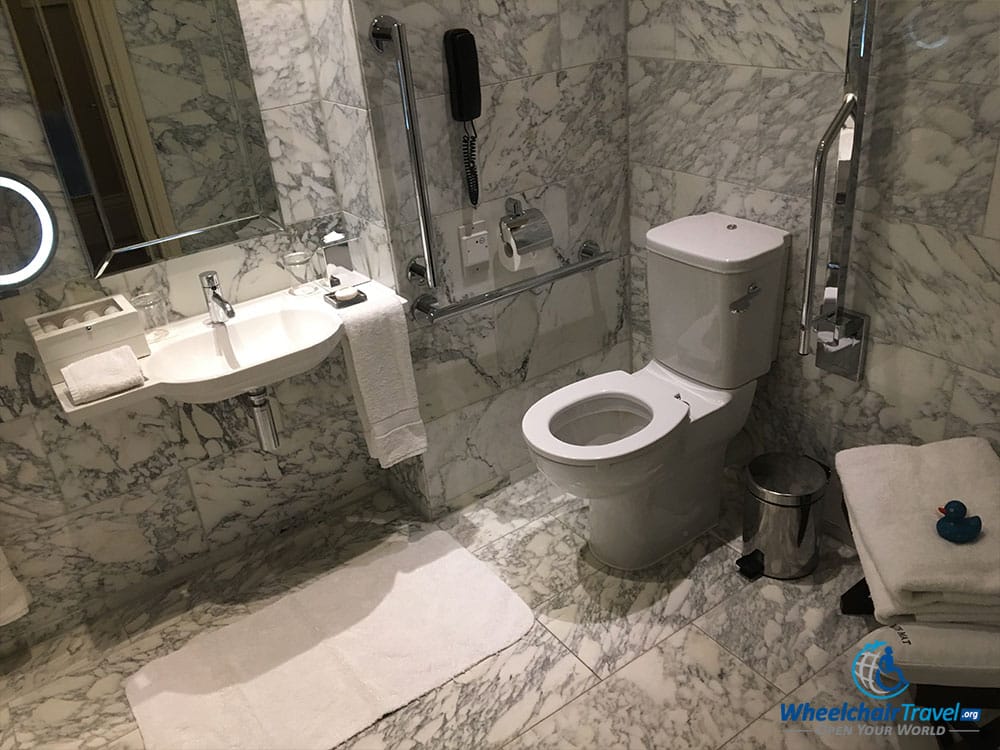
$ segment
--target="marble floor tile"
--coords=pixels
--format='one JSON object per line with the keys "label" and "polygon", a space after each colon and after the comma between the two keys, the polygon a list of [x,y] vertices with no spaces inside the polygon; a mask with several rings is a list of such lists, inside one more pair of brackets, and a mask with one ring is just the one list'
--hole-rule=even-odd
{"label": "marble floor tile", "polygon": [[31,692],[49,681],[58,677],[63,671],[81,663],[92,663],[98,660],[104,652],[127,640],[126,634],[118,628],[118,618],[106,618],[93,623],[79,625],[51,639],[29,646],[0,660],[0,706],[19,695]]}
{"label": "marble floor tile", "polygon": [[[726,745],[724,750],[858,750],[930,750],[937,747],[936,741],[931,737],[861,736],[856,734],[841,736],[813,733],[809,731],[785,731],[789,729],[811,729],[811,725],[782,722],[780,718],[780,704],[776,704]],[[847,647],[845,652],[782,701],[786,703],[811,702],[814,706],[827,705],[839,705],[845,701],[853,705],[858,702],[858,692],[852,680],[850,670],[857,649],[867,641],[863,639]],[[891,701],[895,705],[909,699],[902,696]]]}
{"label": "marble floor tile", "polygon": [[580,537],[585,540],[589,540],[589,502],[585,499],[570,495],[568,500],[557,509],[551,514]]}
{"label": "marble floor tile", "polygon": [[499,747],[534,723],[555,711],[597,683],[597,678],[543,627],[537,624],[519,641],[409,705],[386,717],[342,746],[339,750],[388,750],[392,748],[424,748],[428,750],[461,750]]}
{"label": "marble floor tile", "polygon": [[580,554],[585,541],[554,517],[545,516],[476,551],[475,555],[485,562],[531,607],[536,607],[555,594],[577,584],[596,569]]}
{"label": "marble floor tile", "polygon": [[622,574],[600,571],[586,578],[573,588],[557,594],[540,608],[538,618],[543,624],[600,677],[608,676],[746,585],[734,566],[735,552],[712,534],[706,534],[690,543],[658,565],[644,571]]}
{"label": "marble floor tile", "polygon": [[792,691],[815,674],[852,643],[878,626],[873,620],[863,617],[840,615],[838,598],[864,575],[853,550],[826,538],[817,572],[802,579],[789,581],[760,578],[697,620],[695,624],[736,656],[785,692]]}
{"label": "marble floor tile", "polygon": [[140,730],[136,729],[112,742],[106,746],[107,750],[144,750],[145,746]]}
{"label": "marble floor tile", "polygon": [[17,746],[9,708],[5,705],[0,705],[0,750],[17,750]]}
{"label": "marble floor tile", "polygon": [[780,692],[695,627],[688,626],[539,724],[509,746],[515,748],[615,748],[619,750],[646,750],[650,748],[683,748],[691,750],[718,748],[780,698]]}
{"label": "marble floor tile", "polygon": [[162,629],[113,649],[96,662],[84,661],[64,670],[60,676],[31,692],[17,697],[10,704],[15,740],[19,748],[100,747],[137,729],[124,690],[125,679],[153,659],[175,650],[178,644],[166,636],[172,635],[170,630]]}
{"label": "marble floor tile", "polygon": [[554,513],[568,500],[568,496],[557,488],[542,473],[536,473],[466,507],[454,511],[437,522],[438,527],[447,532],[468,549],[476,550],[548,513]]}

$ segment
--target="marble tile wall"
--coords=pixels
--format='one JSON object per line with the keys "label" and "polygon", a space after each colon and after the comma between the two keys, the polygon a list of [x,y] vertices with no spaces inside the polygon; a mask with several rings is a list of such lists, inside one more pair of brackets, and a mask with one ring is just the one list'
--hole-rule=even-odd
{"label": "marble tile wall", "polygon": [[[289,283],[279,259],[287,251],[318,248],[325,233],[337,227],[357,238],[349,251],[358,266],[377,268],[389,245],[365,218],[339,213],[324,105],[330,100],[363,101],[359,69],[354,83],[342,78],[344,48],[332,27],[327,38],[315,36],[316,11],[327,4],[294,0],[277,9],[272,1],[240,0],[239,8],[287,226],[287,230],[97,280],[90,279],[67,215],[56,261],[33,286],[0,301],[0,546],[35,599],[28,616],[0,630],[0,653],[21,640],[34,641],[191,572],[219,556],[274,535],[384,485],[387,475],[368,457],[339,351],[312,371],[272,386],[273,403],[282,436],[277,454],[261,453],[244,405],[238,401],[196,405],[157,400],[74,427],[57,407],[22,319],[107,294],[158,290],[165,294],[172,316],[198,315],[204,306],[196,275],[209,267],[219,272],[225,297],[238,302],[281,289]],[[57,204],[63,197],[5,25],[0,22],[0,61],[5,75],[0,93],[0,134],[5,168],[31,177]],[[333,21],[352,24],[348,6]],[[355,181],[347,168],[336,173]]]}
{"label": "marble tile wall", "polygon": [[[422,410],[431,442],[427,455],[394,473],[392,482],[431,516],[508,482],[532,466],[520,434],[520,416],[540,396],[579,377],[628,366],[626,303],[627,255],[627,139],[625,51],[626,3],[585,0],[488,2],[484,0],[445,0],[431,4],[414,0],[352,0],[369,110],[350,119],[373,133],[376,171],[354,192],[356,209],[348,206],[348,193],[342,193],[345,209],[364,218],[383,213],[399,291],[411,299],[424,291],[405,280],[405,263],[421,254],[410,168],[397,81],[390,56],[376,53],[367,37],[371,18],[386,12],[407,25],[432,217],[432,238],[443,286],[436,292],[441,303],[467,298],[575,260],[582,240],[594,240],[617,257],[596,272],[576,276],[434,326],[418,321],[411,327],[411,343]],[[479,138],[480,205],[474,209],[466,198],[461,155],[462,125],[451,119],[442,33],[455,27],[467,28],[476,36],[482,89],[482,115],[476,122]],[[531,269],[512,272],[499,265],[499,223],[508,196],[543,210],[552,225],[555,244]],[[490,262],[465,268],[459,249],[460,226],[482,219],[489,233]],[[351,150],[370,163],[372,156],[360,148]],[[349,119],[343,111],[333,113],[343,123]]]}
{"label": "marble tile wall", "polygon": [[821,371],[795,351],[813,150],[839,103],[850,3],[845,0],[716,1],[630,0],[628,32],[631,238],[630,315],[635,365],[648,361],[650,332],[642,246],[647,228],[690,213],[717,210],[788,229],[794,234],[778,361],[760,383],[748,427],[761,449],[798,449],[828,460],[841,448],[876,442],[925,442],[966,434],[985,435],[1000,449],[997,403],[1000,399],[1000,162],[1000,4],[987,0],[908,0],[879,2],[869,110],[850,282],[851,306],[872,316],[873,335],[865,381],[857,384]]}
{"label": "marble tile wall", "polygon": [[[114,6],[125,43],[176,228],[185,231],[214,225],[261,211],[269,214],[278,203],[273,181],[257,179],[258,165],[268,166],[266,142],[235,0],[218,0],[200,5],[153,4],[146,0],[117,0]],[[234,229],[229,230],[232,242],[239,238]]]}

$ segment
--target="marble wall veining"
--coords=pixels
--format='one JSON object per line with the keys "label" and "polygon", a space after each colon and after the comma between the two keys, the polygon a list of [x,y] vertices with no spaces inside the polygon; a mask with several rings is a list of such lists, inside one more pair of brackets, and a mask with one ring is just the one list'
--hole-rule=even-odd
{"label": "marble wall veining", "polygon": [[[323,3],[288,0],[277,13],[273,0],[240,0],[239,7],[286,226],[286,230],[100,279],[90,279],[68,215],[61,221],[62,237],[54,263],[32,286],[0,301],[0,546],[35,599],[28,616],[0,630],[0,653],[21,640],[34,641],[194,571],[211,560],[267,538],[384,485],[387,475],[368,457],[340,351],[313,370],[271,387],[282,443],[277,454],[259,452],[245,406],[237,400],[195,406],[160,399],[74,427],[58,408],[22,319],[107,294],[159,290],[166,295],[172,316],[191,316],[204,311],[196,274],[211,267],[219,273],[226,298],[237,302],[284,288],[289,279],[278,263],[284,251],[319,248],[324,234],[337,227],[358,238],[350,253],[360,267],[387,250],[365,219],[339,212],[338,180],[356,180],[346,167],[334,172],[324,107],[333,101],[357,102],[363,98],[359,74],[351,79],[343,62],[345,51],[335,43],[353,23],[345,3],[329,18],[318,16]],[[8,31],[0,15],[0,146],[0,168],[31,177],[57,206],[65,204]]]}
{"label": "marble wall veining", "polygon": [[[114,5],[171,211],[177,232],[207,227],[260,212],[270,213],[276,204],[265,139],[237,7],[235,0],[217,0],[199,5],[151,3],[147,0],[117,0]],[[185,238],[183,248],[187,253],[204,245],[205,239],[216,244],[222,242],[216,230],[208,237]],[[236,227],[230,227],[228,241],[240,239]]]}
{"label": "marble wall veining", "polygon": [[[378,55],[367,38],[371,18],[386,12],[407,25],[432,218],[431,232],[443,286],[436,291],[441,303],[463,299],[574,260],[584,239],[594,240],[617,257],[595,272],[578,275],[432,326],[417,320],[411,327],[411,344],[419,394],[430,442],[428,454],[391,473],[395,484],[431,516],[505,484],[533,467],[519,430],[525,410],[545,393],[581,377],[628,366],[626,303],[627,255],[627,144],[625,46],[626,7],[624,2],[445,0],[431,4],[409,0],[352,0],[368,108],[353,119],[374,135],[374,155],[357,151],[378,169],[355,191],[356,210],[344,195],[344,210],[385,216],[396,288],[411,299],[424,290],[406,281],[405,264],[421,251],[398,85],[390,55]],[[476,122],[479,138],[480,205],[473,210],[465,194],[461,153],[462,125],[451,118],[443,53],[443,32],[454,27],[468,28],[476,37],[482,89],[482,115]],[[512,273],[499,265],[499,223],[508,196],[543,210],[553,227],[555,246],[532,269]],[[460,226],[483,219],[490,234],[490,262],[486,267],[464,268],[459,251]]]}
{"label": "marble wall veining", "polygon": [[632,264],[629,294],[635,365],[648,359],[649,321],[642,248],[648,227],[694,212],[718,210],[787,229],[793,240],[778,360],[759,385],[748,427],[761,448],[802,450],[829,461],[837,450],[869,442],[926,442],[970,433],[988,437],[1000,449],[1000,163],[1000,3],[988,0],[885,0],[878,3],[874,55],[849,290],[849,305],[872,316],[872,337],[865,379],[858,384],[816,369],[812,357],[797,356],[796,344],[812,159],[817,141],[839,104],[851,4],[845,0],[783,0],[772,2],[631,0],[628,30]]}

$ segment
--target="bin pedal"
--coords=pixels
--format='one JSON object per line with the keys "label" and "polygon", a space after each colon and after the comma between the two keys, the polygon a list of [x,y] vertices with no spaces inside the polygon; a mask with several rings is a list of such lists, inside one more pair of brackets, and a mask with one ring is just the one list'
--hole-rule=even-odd
{"label": "bin pedal", "polygon": [[874,612],[874,606],[871,597],[869,587],[865,578],[862,578],[842,595],[840,599],[840,610],[842,614],[851,615],[872,615]]}
{"label": "bin pedal", "polygon": [[760,577],[764,571],[764,555],[762,551],[755,548],[752,552],[737,559],[736,564],[740,574],[749,580],[753,581]]}

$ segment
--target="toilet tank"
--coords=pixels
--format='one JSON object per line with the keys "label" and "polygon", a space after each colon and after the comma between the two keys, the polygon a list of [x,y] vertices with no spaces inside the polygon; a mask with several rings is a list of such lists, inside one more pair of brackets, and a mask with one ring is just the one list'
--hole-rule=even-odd
{"label": "toilet tank", "polygon": [[682,218],[654,228],[647,233],[647,281],[653,357],[668,368],[715,388],[734,389],[766,374],[776,356],[790,236],[787,232],[765,225],[716,213],[708,213]]}

